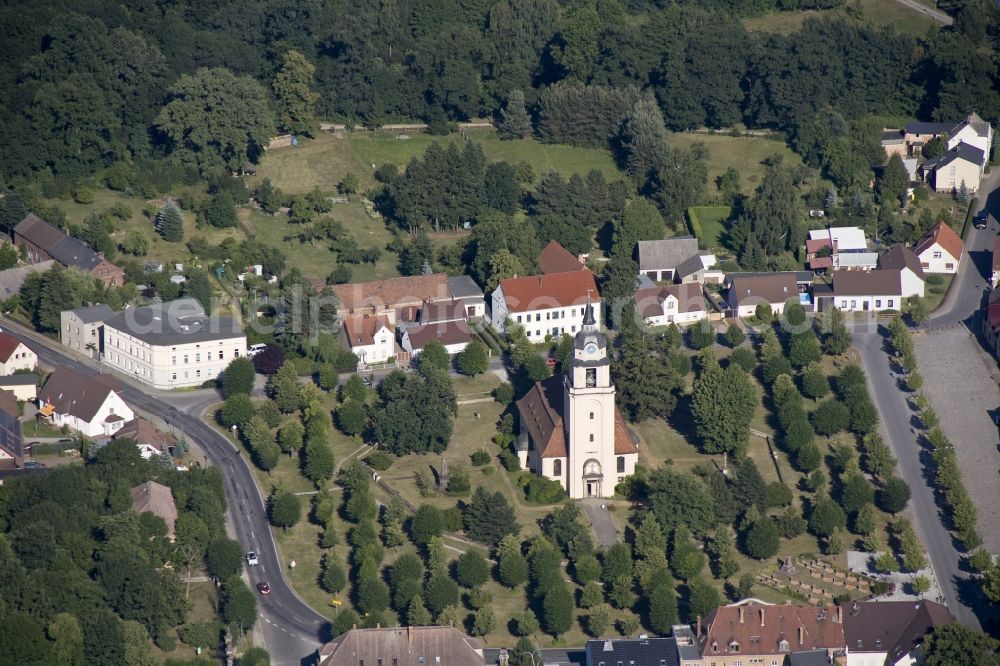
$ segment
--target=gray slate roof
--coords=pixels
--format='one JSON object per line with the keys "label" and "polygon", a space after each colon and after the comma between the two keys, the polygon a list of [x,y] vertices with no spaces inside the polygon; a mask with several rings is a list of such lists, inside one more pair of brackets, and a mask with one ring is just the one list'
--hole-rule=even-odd
{"label": "gray slate roof", "polygon": [[642,639],[593,639],[588,641],[585,647],[586,662],[587,666],[616,666],[620,663],[632,666],[662,666],[663,662],[668,666],[677,666],[680,662],[677,643],[674,637],[664,638],[655,637]]}
{"label": "gray slate roof", "polygon": [[698,241],[694,236],[682,236],[672,238],[649,241],[638,241],[636,250],[638,258],[639,270],[668,270],[675,269],[682,263],[688,259],[699,254]]}
{"label": "gray slate roof", "polygon": [[958,159],[962,159],[968,162],[978,165],[982,165],[985,157],[983,151],[962,141],[959,145],[936,158],[926,161],[923,166],[924,170],[935,170],[943,167]]}
{"label": "gray slate roof", "polygon": [[103,322],[114,315],[115,311],[106,304],[97,304],[95,305],[82,307],[71,310],[82,322],[87,323]]}
{"label": "gray slate roof", "polygon": [[458,276],[452,276],[447,279],[448,286],[453,298],[472,298],[476,297],[480,298],[484,298],[484,292],[474,280],[469,276],[463,274]]}
{"label": "gray slate roof", "polygon": [[105,321],[105,327],[117,330],[130,335],[151,345],[160,346],[203,342],[229,339],[245,335],[239,322],[230,317],[207,316],[197,299],[183,298],[174,301],[127,309]]}
{"label": "gray slate roof", "polygon": [[955,127],[955,123],[940,123],[915,121],[905,125],[905,132],[913,134],[941,134],[949,132]]}
{"label": "gray slate roof", "polygon": [[50,223],[33,214],[29,214],[15,227],[14,232],[18,234],[46,252],[55,260],[68,267],[76,267],[88,272],[104,261],[101,256],[80,240],[66,234]]}
{"label": "gray slate roof", "polygon": [[678,277],[683,278],[696,273],[704,269],[704,263],[700,255],[696,255],[687,259],[678,265],[675,272]]}

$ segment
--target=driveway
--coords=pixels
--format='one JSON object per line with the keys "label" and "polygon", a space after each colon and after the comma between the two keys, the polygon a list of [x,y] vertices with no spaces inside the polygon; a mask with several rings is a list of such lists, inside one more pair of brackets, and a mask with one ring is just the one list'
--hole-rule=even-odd
{"label": "driveway", "polygon": [[589,498],[577,502],[590,522],[596,537],[602,548],[606,549],[620,541],[614,519],[607,508],[609,501],[596,498]]}

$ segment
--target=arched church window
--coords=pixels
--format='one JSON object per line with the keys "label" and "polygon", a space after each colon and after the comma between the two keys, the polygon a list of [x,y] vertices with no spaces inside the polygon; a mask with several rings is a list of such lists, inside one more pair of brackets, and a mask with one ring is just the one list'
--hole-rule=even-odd
{"label": "arched church window", "polygon": [[625,459],[622,455],[617,458],[617,473],[621,474],[625,472]]}
{"label": "arched church window", "polygon": [[596,381],[596,368],[587,368],[586,371],[586,387],[595,387],[597,382]]}
{"label": "arched church window", "polygon": [[554,461],[553,468],[553,475],[559,477],[562,473],[562,461],[558,459]]}

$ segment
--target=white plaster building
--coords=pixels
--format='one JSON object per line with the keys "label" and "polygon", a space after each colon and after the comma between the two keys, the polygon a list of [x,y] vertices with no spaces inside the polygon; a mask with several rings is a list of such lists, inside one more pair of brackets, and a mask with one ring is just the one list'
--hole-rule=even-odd
{"label": "white plaster building", "polygon": [[34,370],[37,366],[37,354],[18,339],[6,333],[0,332],[0,375],[10,375],[19,370]]}
{"label": "white plaster building", "polygon": [[543,342],[546,336],[557,337],[565,333],[574,334],[582,330],[585,310],[589,299],[600,313],[600,301],[593,273],[588,270],[575,271],[502,280],[492,294],[491,323],[497,332],[506,333],[506,323],[508,319],[523,326],[528,339],[533,342]]}
{"label": "white plaster building", "polygon": [[38,396],[39,417],[46,420],[54,427],[66,427],[88,437],[110,436],[114,434],[135,417],[134,412],[118,393],[116,380],[110,375],[85,376],[61,365],[50,375]]}
{"label": "white plaster building", "polygon": [[638,289],[634,296],[637,314],[643,317],[646,323],[652,326],[664,326],[673,323],[682,326],[703,320],[707,315],[706,303],[700,283],[683,283],[682,284],[647,287]]}
{"label": "white plaster building", "polygon": [[383,363],[395,356],[394,330],[386,315],[365,317],[361,316],[350,317],[343,322],[340,335],[346,347],[358,357],[359,366],[369,365],[375,363]]}
{"label": "white plaster building", "polygon": [[217,378],[232,360],[246,355],[246,337],[239,323],[232,317],[208,316],[196,299],[185,298],[169,302],[127,309],[104,322],[102,363],[137,380],[161,389],[199,386],[208,380]]}
{"label": "white plaster building", "polygon": [[964,250],[964,244],[962,240],[947,224],[940,222],[924,235],[914,248],[914,253],[919,260],[924,273],[953,274],[957,273]]}
{"label": "white plaster building", "polygon": [[898,270],[876,270],[868,272],[834,271],[832,288],[821,289],[818,286],[814,293],[818,311],[827,311],[833,307],[846,312],[877,312],[889,310],[902,311],[904,302],[902,282],[902,272]]}
{"label": "white plaster building", "polygon": [[895,270],[900,272],[900,278],[901,294],[903,298],[918,296],[923,297],[925,293],[925,283],[923,270],[919,260],[912,250],[902,245],[896,245],[879,257],[879,268],[883,270]]}
{"label": "white plaster building", "polygon": [[598,329],[593,308],[588,305],[581,330],[575,335],[573,355],[567,375],[556,375],[536,384],[516,405],[520,414],[521,434],[517,445],[523,463],[532,470],[560,483],[572,499],[613,496],[617,484],[633,473],[638,460],[638,444],[615,405],[615,388],[611,381],[607,339]]}
{"label": "white plaster building", "polygon": [[114,316],[115,312],[107,304],[98,304],[74,309],[62,311],[60,317],[60,340],[63,345],[80,353],[89,355],[93,358],[98,358],[101,351],[102,328],[105,320]]}

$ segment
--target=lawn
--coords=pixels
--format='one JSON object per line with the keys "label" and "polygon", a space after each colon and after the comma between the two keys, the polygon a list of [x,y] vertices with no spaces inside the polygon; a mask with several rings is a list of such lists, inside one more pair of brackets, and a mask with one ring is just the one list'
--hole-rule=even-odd
{"label": "lawn", "polygon": [[[716,249],[722,247],[722,237],[726,230],[728,221],[733,212],[730,206],[696,206],[688,209],[688,214],[692,227],[692,231],[698,238],[700,246],[706,249]],[[693,224],[696,218],[699,225]]]}
{"label": "lawn", "polygon": [[[743,19],[742,23],[749,32],[764,32],[787,35],[799,30],[807,19],[815,17],[835,17],[854,16],[878,26],[891,25],[901,32],[916,37],[923,37],[930,30],[940,27],[933,19],[895,0],[848,0],[846,7],[839,9],[825,10],[782,11]],[[933,9],[934,3],[920,0],[924,4]]]}
{"label": "lawn", "polygon": [[623,177],[608,150],[544,144],[534,140],[502,141],[493,130],[472,130],[465,136],[458,134],[440,137],[417,133],[404,140],[387,133],[349,133],[340,138],[331,134],[322,134],[314,140],[305,140],[295,147],[270,151],[266,154],[257,169],[257,177],[247,179],[251,185],[264,178],[269,178],[275,186],[287,192],[298,193],[309,191],[315,187],[332,192],[346,173],[351,172],[357,176],[362,191],[374,185],[373,171],[380,165],[390,163],[403,167],[415,156],[422,155],[430,144],[471,139],[481,144],[488,158],[494,161],[525,162],[531,165],[537,178],[545,171],[555,170],[567,175],[574,173],[584,174],[593,169],[601,171],[609,180]]}
{"label": "lawn", "polygon": [[[796,154],[780,139],[751,136],[741,136],[735,137],[728,134],[675,133],[670,136],[669,142],[675,147],[686,148],[696,143],[704,143],[708,151],[708,194],[719,194],[716,182],[718,177],[731,167],[735,168],[740,175],[741,192],[750,195],[759,184],[766,170],[763,160],[775,154],[780,154],[785,165],[794,166],[802,163],[801,158]],[[817,180],[818,176],[814,171],[811,180]]]}

